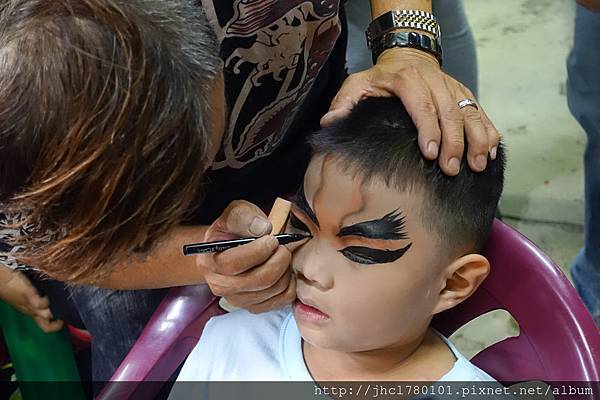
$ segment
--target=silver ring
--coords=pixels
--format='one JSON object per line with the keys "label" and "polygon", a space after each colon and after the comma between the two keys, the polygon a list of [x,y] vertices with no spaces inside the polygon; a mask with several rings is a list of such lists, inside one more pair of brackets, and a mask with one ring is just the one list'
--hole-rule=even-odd
{"label": "silver ring", "polygon": [[472,106],[476,109],[478,109],[477,103],[473,100],[469,99],[466,99],[462,100],[457,103],[459,108],[462,109],[468,106]]}

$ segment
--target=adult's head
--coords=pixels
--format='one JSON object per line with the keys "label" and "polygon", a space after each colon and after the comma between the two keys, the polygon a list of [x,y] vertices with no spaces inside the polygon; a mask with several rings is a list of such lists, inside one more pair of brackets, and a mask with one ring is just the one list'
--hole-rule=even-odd
{"label": "adult's head", "polygon": [[25,248],[20,257],[22,261],[42,269],[54,277],[65,280],[89,280],[110,270],[112,263],[127,257],[133,249],[146,250],[182,219],[199,195],[201,179],[216,153],[222,137],[225,111],[221,71],[216,38],[200,8],[185,0],[5,0],[0,5],[0,203],[4,212],[21,215],[19,226],[28,226],[28,233],[20,241]]}
{"label": "adult's head", "polygon": [[426,160],[419,151],[417,130],[399,99],[368,99],[356,106],[348,118],[315,134],[311,140],[314,154],[305,176],[303,188],[295,201],[290,222],[294,231],[309,233],[314,237],[295,252],[292,264],[297,276],[298,302],[294,310],[303,338],[311,345],[344,352],[359,352],[410,347],[421,342],[433,315],[456,305],[470,296],[489,272],[489,263],[480,253],[492,223],[503,184],[503,152],[500,146],[496,160],[488,160],[487,170],[477,173],[467,167],[465,157],[458,176],[450,177],[444,174],[436,161]]}

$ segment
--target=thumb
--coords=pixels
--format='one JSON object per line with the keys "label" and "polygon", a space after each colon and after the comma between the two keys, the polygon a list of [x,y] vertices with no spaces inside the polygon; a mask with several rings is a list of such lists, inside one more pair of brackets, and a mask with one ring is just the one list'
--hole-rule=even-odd
{"label": "thumb", "polygon": [[327,127],[333,124],[337,121],[343,119],[349,115],[354,107],[361,99],[366,92],[368,83],[363,77],[364,73],[357,73],[349,76],[344,82],[342,86],[332,101],[328,112],[321,118],[320,123],[322,127]]}
{"label": "thumb", "polygon": [[271,232],[272,226],[264,212],[260,208],[253,204],[242,200],[236,200],[231,203],[207,231],[206,237],[208,241],[219,240],[223,240],[242,237],[256,236],[257,237],[263,236]]}

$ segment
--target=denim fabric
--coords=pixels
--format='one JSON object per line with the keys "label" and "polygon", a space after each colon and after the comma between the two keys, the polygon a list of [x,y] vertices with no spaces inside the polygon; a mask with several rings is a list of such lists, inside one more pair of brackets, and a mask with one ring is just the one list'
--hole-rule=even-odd
{"label": "denim fabric", "polygon": [[75,285],[70,287],[72,299],[76,305],[84,326],[93,335],[92,346],[92,379],[99,384],[108,381],[135,342],[154,311],[167,293],[168,289],[119,291],[84,285]]}
{"label": "denim fabric", "polygon": [[572,265],[572,275],[576,288],[598,324],[600,325],[600,46],[598,42],[600,35],[600,12],[593,12],[577,4],[575,24],[574,44],[567,61],[568,75],[567,89],[568,105],[573,115],[585,130],[587,137],[587,144],[584,156],[585,200],[584,245]]}
{"label": "denim fabric", "polygon": [[[442,44],[444,51],[444,57],[443,70],[469,88],[477,98],[478,90],[478,73],[475,41],[465,13],[463,0],[433,0],[433,12],[442,28]],[[348,69],[351,74],[372,67],[371,51],[366,47],[365,31],[371,20],[370,4],[368,0],[356,0],[347,2],[346,7],[349,34],[347,59]]]}

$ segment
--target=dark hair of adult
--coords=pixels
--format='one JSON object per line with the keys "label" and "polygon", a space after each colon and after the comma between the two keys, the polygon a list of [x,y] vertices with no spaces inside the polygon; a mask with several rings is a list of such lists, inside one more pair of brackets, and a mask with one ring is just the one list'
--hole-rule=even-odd
{"label": "dark hair of adult", "polygon": [[197,198],[202,176],[209,163],[207,124],[208,92],[221,69],[216,39],[200,9],[189,0],[6,0],[0,3],[0,202],[2,211],[21,217],[16,227],[31,226],[18,243],[24,247],[18,260],[42,269],[51,276],[69,281],[98,276],[108,271],[111,264],[124,258],[134,249],[147,249],[181,220]]}
{"label": "dark hair of adult", "polygon": [[447,176],[440,169],[437,160],[431,161],[423,157],[418,145],[417,130],[400,100],[393,98],[374,98],[365,100],[358,104],[349,117],[331,127],[315,132],[310,141],[315,155],[330,154],[353,174],[368,180],[374,178],[384,180],[389,187],[394,187],[401,191],[410,191],[416,194],[421,193],[424,199],[421,218],[425,226],[438,234],[446,256],[454,257],[482,249],[489,232],[503,187],[504,165],[504,151],[500,145],[495,160],[488,159],[488,166],[483,172],[477,173],[472,171],[467,164],[465,151],[459,174],[453,177]]}

